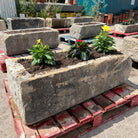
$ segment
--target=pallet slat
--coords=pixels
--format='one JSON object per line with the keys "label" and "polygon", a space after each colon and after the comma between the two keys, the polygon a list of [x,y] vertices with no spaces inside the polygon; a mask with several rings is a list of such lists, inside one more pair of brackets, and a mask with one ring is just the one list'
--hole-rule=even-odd
{"label": "pallet slat", "polygon": [[40,137],[36,129],[37,128],[31,128],[23,124],[22,125],[25,135],[25,138],[32,138],[30,137],[35,138],[40,138]]}
{"label": "pallet slat", "polygon": [[[66,35],[62,36],[58,39],[62,42],[65,42],[69,44],[70,45],[74,44],[76,41],[76,39],[75,39],[69,35]],[[82,40],[88,44],[94,43],[93,42],[94,38],[91,38],[87,39]]]}
{"label": "pallet slat", "polygon": [[110,34],[113,34],[113,37],[117,37],[118,36],[119,38],[119,35],[126,36],[137,35],[138,33],[138,32],[126,33],[119,32],[115,32],[115,30],[112,30],[111,29]]}
{"label": "pallet slat", "polygon": [[138,96],[138,91],[132,87],[128,85],[122,85],[124,86],[120,86],[114,89],[111,90],[123,98],[127,100],[132,98],[136,96],[137,94]]}
{"label": "pallet slat", "polygon": [[84,103],[83,102],[83,106],[93,115],[93,120],[92,125],[95,126],[99,126],[97,125],[101,124],[103,115],[103,109],[98,105],[91,100],[88,101]]}
{"label": "pallet slat", "polygon": [[104,110],[105,111],[106,111],[113,108],[114,106],[115,108],[115,104],[108,99],[101,95],[98,96],[92,99],[96,102],[96,103],[100,105]]}
{"label": "pallet slat", "polygon": [[124,103],[126,100],[121,97],[112,91],[110,91],[103,94],[103,95],[109,99],[117,105]]}
{"label": "pallet slat", "polygon": [[[128,85],[123,85],[119,87],[115,88],[116,89],[121,87],[121,90],[127,89],[128,90],[129,88],[129,95],[127,95],[128,100],[129,101],[125,103],[126,99],[121,102],[123,98],[124,97],[121,97],[116,93],[112,91],[112,90],[105,93],[94,98],[93,99],[86,102],[82,103],[82,105],[78,105],[68,110],[56,115],[53,117],[51,117],[44,122],[32,127],[29,127],[23,124],[18,113],[17,108],[14,104],[9,92],[8,85],[8,81],[6,78],[4,81],[5,89],[7,92],[8,100],[13,104],[10,104],[13,114],[15,126],[18,136],[18,137],[29,138],[33,137],[34,138],[54,138],[60,136],[64,134],[73,130],[88,123],[89,121],[89,125],[92,125],[92,127],[87,129],[91,130],[104,123],[105,123],[110,120],[134,107],[138,105],[138,90]],[[120,102],[125,104],[121,104],[121,106],[116,106],[121,103]],[[115,107],[111,105],[115,105],[116,109],[111,107]],[[113,109],[114,110],[109,110],[109,109]],[[120,90],[119,93],[120,95]],[[121,93],[122,95],[122,90]]]}
{"label": "pallet slat", "polygon": [[70,109],[70,111],[76,118],[79,123],[88,122],[93,119],[91,114],[81,106],[79,105],[76,106]]}
{"label": "pallet slat", "polygon": [[57,124],[53,119],[54,118],[50,118],[43,123],[43,124],[38,127],[37,128],[39,135],[40,133],[41,138],[49,138],[54,137],[61,133],[61,131]]}
{"label": "pallet slat", "polygon": [[55,118],[57,121],[61,126],[64,132],[65,131],[69,129],[71,129],[76,126],[77,126],[77,123],[73,117],[71,116],[70,115],[67,111],[65,111],[55,116]]}

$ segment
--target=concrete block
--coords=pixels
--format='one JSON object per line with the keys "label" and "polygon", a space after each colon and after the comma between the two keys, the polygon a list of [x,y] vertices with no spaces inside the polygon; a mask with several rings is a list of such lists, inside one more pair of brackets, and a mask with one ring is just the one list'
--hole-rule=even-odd
{"label": "concrete block", "polygon": [[6,31],[0,32],[0,40],[1,44],[0,47],[6,55],[11,56],[19,54],[26,53],[28,48],[32,48],[33,44],[36,44],[36,41],[39,39],[41,39],[44,44],[48,44],[50,47],[51,48],[56,48],[58,45],[59,44],[58,39],[58,31],[54,29],[46,27],[45,28],[41,28],[27,29]]}
{"label": "concrete block", "polygon": [[7,23],[9,31],[10,30],[23,29],[34,28],[38,28],[45,27],[45,19],[37,17],[35,18],[30,17],[32,18],[27,18],[23,19],[19,18],[7,18]]}
{"label": "concrete block", "polygon": [[134,35],[132,36],[128,36],[124,38],[122,47],[121,48],[121,52],[131,57],[132,60],[138,63],[138,35]]}
{"label": "concrete block", "polygon": [[4,21],[5,20],[0,20],[0,31],[2,31],[6,30],[6,25]]}
{"label": "concrete block", "polygon": [[133,24],[128,25],[116,24],[115,26],[115,32],[127,33],[138,32],[138,23]]}
{"label": "concrete block", "polygon": [[[69,66],[62,68],[53,70],[46,72],[41,72],[35,75],[28,73],[22,65],[17,61],[20,59],[10,59],[6,60],[10,92],[17,106],[22,119],[24,123],[28,125],[33,124],[56,114],[67,109],[83,102],[104,92],[123,83],[128,79],[131,69],[132,62],[130,58],[126,56],[122,55],[114,55],[110,56],[107,56],[99,58],[95,60],[91,60],[79,63],[75,65]],[[26,58],[31,58],[30,56]]]}
{"label": "concrete block", "polygon": [[66,18],[71,20],[71,25],[73,25],[75,23],[90,22],[91,22],[95,19],[92,17],[86,16],[82,16],[80,17],[70,17]]}
{"label": "concrete block", "polygon": [[84,23],[77,23],[73,24],[71,28],[70,29],[70,34],[73,38],[78,39],[85,39],[94,37],[99,34],[102,29],[101,26],[105,25],[105,23],[97,22],[88,22]]}
{"label": "concrete block", "polygon": [[46,18],[46,26],[53,28],[69,28],[71,24],[71,20],[70,19],[62,18],[61,19],[55,18]]}

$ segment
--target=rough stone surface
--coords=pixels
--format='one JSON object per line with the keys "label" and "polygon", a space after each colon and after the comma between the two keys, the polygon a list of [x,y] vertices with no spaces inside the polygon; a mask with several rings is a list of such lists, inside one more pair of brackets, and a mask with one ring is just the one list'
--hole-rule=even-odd
{"label": "rough stone surface", "polygon": [[0,31],[2,31],[6,30],[6,25],[4,21],[5,20],[0,20]]}
{"label": "rough stone surface", "polygon": [[64,18],[66,19],[62,18],[61,19],[55,18],[46,18],[46,26],[54,28],[69,28],[71,23],[71,21],[72,20],[68,19]]}
{"label": "rough stone surface", "polygon": [[122,47],[121,48],[121,52],[125,54],[130,56],[132,60],[138,63],[138,35],[134,35],[132,36],[128,36],[124,38]]}
{"label": "rough stone surface", "polygon": [[71,25],[73,25],[75,23],[88,22],[92,22],[94,18],[92,17],[88,17],[90,16],[86,17],[88,16],[83,16],[79,17],[70,17],[66,18],[71,20]]}
{"label": "rough stone surface", "polygon": [[59,44],[58,39],[58,34],[59,34],[57,30],[50,28],[47,27],[43,28],[38,28],[30,29],[26,29],[11,31],[6,31],[0,32],[0,40],[1,44],[0,47],[6,55],[10,56],[18,54],[26,53],[28,48],[32,48],[33,44],[35,44],[38,39],[42,39],[40,40],[44,43],[42,44],[47,44],[51,47],[49,48],[56,48],[58,45]]}
{"label": "rough stone surface", "polygon": [[27,18],[23,19],[19,18],[7,18],[7,23],[9,31],[10,30],[23,29],[34,28],[38,28],[45,27],[45,19],[37,17],[38,18]]}
{"label": "rough stone surface", "polygon": [[34,75],[29,74],[24,68],[21,64],[17,63],[17,59],[7,59],[6,63],[8,71],[8,77],[11,94],[14,100],[18,107],[22,119],[25,124],[32,124],[49,117],[53,115],[69,108],[99,94],[125,82],[128,78],[131,68],[131,63],[132,65],[131,59],[126,56],[122,55],[113,55],[99,58],[95,60],[90,60],[86,62],[82,62],[75,65],[70,66],[63,68],[52,70],[48,72],[44,72]]}
{"label": "rough stone surface", "polygon": [[138,23],[134,23],[136,24],[127,25],[117,24],[115,26],[115,31],[118,32],[127,33],[138,32]]}
{"label": "rough stone surface", "polygon": [[87,22],[85,23],[77,23],[73,24],[71,28],[70,29],[70,35],[74,38],[79,39],[83,39],[90,38],[94,37],[99,34],[102,28],[100,27],[106,24],[105,23],[97,22]]}

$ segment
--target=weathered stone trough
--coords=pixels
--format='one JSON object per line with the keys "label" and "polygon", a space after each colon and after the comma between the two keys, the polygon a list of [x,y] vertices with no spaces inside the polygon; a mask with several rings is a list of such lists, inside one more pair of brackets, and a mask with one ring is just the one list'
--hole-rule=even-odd
{"label": "weathered stone trough", "polygon": [[70,34],[73,38],[78,39],[85,39],[94,37],[99,34],[102,29],[101,26],[105,25],[105,23],[97,22],[88,22],[84,23],[77,23],[73,24],[71,28],[70,29]]}
{"label": "weathered stone trough", "polygon": [[26,53],[28,48],[32,48],[33,44],[35,44],[37,39],[41,39],[44,44],[48,44],[50,47],[51,48],[56,48],[58,45],[59,44],[58,39],[58,31],[54,29],[46,27],[45,28],[41,28],[27,29],[6,31],[0,32],[0,43],[1,41],[0,47],[6,55],[10,56],[18,54]]}
{"label": "weathered stone trough", "polygon": [[[38,74],[33,75],[27,72],[23,66],[19,63],[17,63],[18,59],[10,59],[6,60],[10,92],[17,106],[22,119],[25,124],[30,125],[47,118],[71,107],[75,105],[83,102],[112,88],[125,82],[128,78],[130,73],[131,67],[131,59],[123,55],[113,55],[111,56],[107,56],[99,58],[95,60],[92,60],[81,62],[75,65],[69,66],[63,68],[52,70],[48,72],[42,72]],[[30,58],[32,57],[27,57]]]}
{"label": "weathered stone trough", "polygon": [[71,20],[70,19],[62,18],[61,19],[55,18],[46,18],[46,26],[53,28],[69,28],[71,25]]}
{"label": "weathered stone trough", "polygon": [[138,35],[134,35],[132,36],[128,36],[124,38],[122,47],[121,48],[121,52],[131,57],[132,60],[138,63]]}
{"label": "weathered stone trough", "polygon": [[0,20],[0,31],[6,30],[6,25],[4,21],[5,20]]}
{"label": "weathered stone trough", "polygon": [[138,32],[138,23],[133,24],[128,25],[116,24],[115,26],[115,32],[127,33]]}
{"label": "weathered stone trough", "polygon": [[35,17],[31,18],[33,17],[27,18],[22,19],[18,17],[15,18],[7,18],[7,23],[9,31],[10,30],[23,29],[34,28],[38,28],[45,27],[45,19],[37,17],[33,18]]}
{"label": "weathered stone trough", "polygon": [[66,18],[71,20],[71,25],[73,25],[75,23],[90,22],[92,22],[94,18],[92,17],[86,16],[82,16],[80,17],[70,17]]}

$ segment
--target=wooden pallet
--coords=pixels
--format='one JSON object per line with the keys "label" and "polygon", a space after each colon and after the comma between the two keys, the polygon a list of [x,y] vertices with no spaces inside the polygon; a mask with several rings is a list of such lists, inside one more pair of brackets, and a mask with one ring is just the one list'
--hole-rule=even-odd
{"label": "wooden pallet", "polygon": [[[75,44],[76,40],[77,39],[75,39],[69,35],[64,35],[66,36],[62,36],[58,39],[62,42],[68,43],[68,45],[70,45]],[[94,39],[95,38],[91,38],[87,39],[82,40],[88,44],[92,44]]]}
{"label": "wooden pallet", "polygon": [[14,56],[6,56],[0,48],[0,69],[3,73],[7,72],[6,63],[5,65],[5,60],[11,58],[16,58],[29,56],[29,54],[22,54]]}
{"label": "wooden pallet", "polygon": [[[60,136],[64,138],[68,136],[76,138],[88,132],[106,122],[118,116],[134,107],[138,105],[138,89],[136,89],[129,85],[125,84],[117,87],[94,98],[84,102],[69,109],[51,117],[44,121],[40,123],[36,124],[36,126],[26,126],[21,120],[19,116],[17,108],[14,103],[11,96],[10,97],[10,92],[8,86],[8,80],[4,78],[4,83],[6,92],[12,112],[15,126],[18,136],[18,137],[27,138],[33,137],[34,138],[53,138],[58,137]],[[76,135],[77,134],[72,132],[79,129],[79,133]]]}
{"label": "wooden pallet", "polygon": [[138,32],[128,33],[116,32],[113,30],[110,31],[110,36],[121,38],[125,37],[126,36],[137,35],[138,33]]}
{"label": "wooden pallet", "polygon": [[69,28],[53,28],[59,31],[59,33],[68,33],[69,32]]}

